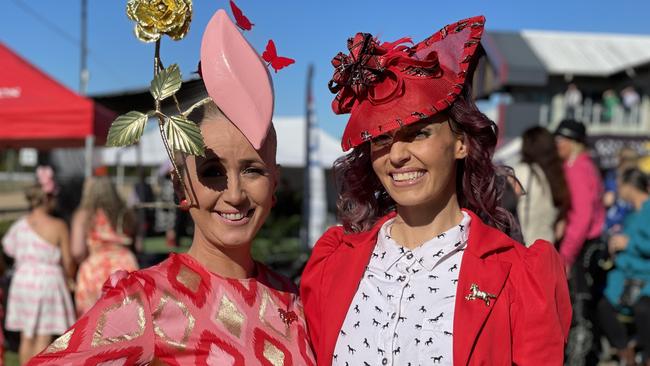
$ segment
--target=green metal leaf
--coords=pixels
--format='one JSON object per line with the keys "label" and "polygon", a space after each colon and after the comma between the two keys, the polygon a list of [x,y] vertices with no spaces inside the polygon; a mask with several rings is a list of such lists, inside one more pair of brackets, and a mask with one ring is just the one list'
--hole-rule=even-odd
{"label": "green metal leaf", "polygon": [[150,87],[150,91],[152,95],[157,101],[161,101],[169,97],[175,93],[180,89],[182,83],[180,70],[177,64],[172,64],[167,68],[159,72],[152,81]]}
{"label": "green metal leaf", "polygon": [[175,116],[171,116],[165,123],[165,134],[171,148],[177,150],[193,155],[204,156],[204,151],[205,147],[199,126],[182,115]]}
{"label": "green metal leaf", "polygon": [[123,115],[117,117],[113,122],[109,130],[107,140],[107,146],[125,146],[130,145],[138,141],[143,133],[145,125],[148,120],[149,116],[140,112],[135,111],[131,111]]}

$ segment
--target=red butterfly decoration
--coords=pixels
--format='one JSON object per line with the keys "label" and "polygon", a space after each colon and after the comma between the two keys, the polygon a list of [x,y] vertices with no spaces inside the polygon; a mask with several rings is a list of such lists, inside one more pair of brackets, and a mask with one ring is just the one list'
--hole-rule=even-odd
{"label": "red butterfly decoration", "polygon": [[295,63],[295,60],[290,58],[278,56],[274,42],[271,40],[269,40],[265,50],[262,55],[263,59],[270,64],[270,65],[276,72],[281,69],[294,63]]}
{"label": "red butterfly decoration", "polygon": [[237,26],[243,30],[251,30],[254,24],[250,22],[250,21],[243,13],[240,8],[236,6],[234,2],[231,0],[230,3],[231,9],[235,18]]}

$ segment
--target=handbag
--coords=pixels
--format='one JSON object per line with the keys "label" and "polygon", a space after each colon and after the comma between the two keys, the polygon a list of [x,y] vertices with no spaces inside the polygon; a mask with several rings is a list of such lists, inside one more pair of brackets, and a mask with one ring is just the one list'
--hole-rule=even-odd
{"label": "handbag", "polygon": [[623,286],[623,292],[621,296],[619,301],[621,306],[628,307],[633,307],[636,303],[641,295],[641,291],[645,285],[645,281],[637,279],[626,279]]}

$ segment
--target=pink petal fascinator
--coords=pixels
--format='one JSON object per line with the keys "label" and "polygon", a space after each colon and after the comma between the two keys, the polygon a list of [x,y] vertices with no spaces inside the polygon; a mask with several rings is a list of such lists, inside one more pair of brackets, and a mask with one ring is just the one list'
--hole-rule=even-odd
{"label": "pink petal fascinator", "polygon": [[210,20],[204,32],[201,47],[201,74],[208,93],[214,102],[229,119],[245,136],[255,149],[260,149],[266,137],[273,116],[274,98],[272,83],[268,69],[258,54],[243,36],[224,10],[218,10]]}

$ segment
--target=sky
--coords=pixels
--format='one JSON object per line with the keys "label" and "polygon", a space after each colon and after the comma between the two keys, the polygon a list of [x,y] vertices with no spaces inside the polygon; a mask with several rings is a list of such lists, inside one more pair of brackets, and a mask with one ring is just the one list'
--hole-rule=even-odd
{"label": "sky", "polygon": [[[326,87],[332,73],[331,59],[338,51],[346,51],[346,40],[357,32],[370,32],[384,42],[409,36],[418,41],[434,33],[446,24],[475,15],[486,15],[486,30],[517,31],[525,29],[634,34],[650,35],[650,26],[646,18],[650,11],[650,1],[556,0],[534,1],[469,0],[461,1],[417,0],[383,1],[297,1],[237,0],[237,4],[255,25],[245,36],[258,51],[262,52],[268,40],[273,38],[279,55],[297,59],[295,64],[272,75],[276,96],[275,115],[280,116],[295,116],[305,114],[306,75],[309,63],[315,66],[314,93],[318,123],[325,131],[339,139],[348,117],[334,115],[330,107],[333,96]],[[0,0],[0,41],[63,84],[76,91],[79,87],[80,45],[80,0]],[[88,0],[89,95],[110,94],[147,88],[152,77],[154,46],[137,40],[133,34],[134,23],[127,18],[125,10],[126,0]],[[178,63],[186,79],[197,66],[202,32],[213,13],[221,7],[230,12],[227,0],[195,0],[193,20],[188,35],[180,42],[164,37],[161,48],[163,64]]]}

